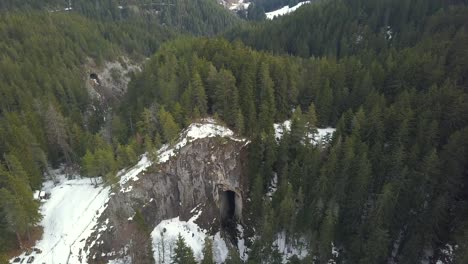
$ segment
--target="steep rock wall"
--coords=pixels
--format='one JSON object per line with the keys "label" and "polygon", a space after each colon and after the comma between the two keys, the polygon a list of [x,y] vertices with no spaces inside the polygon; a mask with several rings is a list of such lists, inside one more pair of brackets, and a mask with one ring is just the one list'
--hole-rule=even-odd
{"label": "steep rock wall", "polygon": [[242,204],[246,202],[244,192],[247,192],[248,180],[244,173],[247,141],[225,137],[201,138],[189,143],[178,150],[174,156],[164,163],[152,165],[145,171],[138,175],[138,180],[129,182],[121,189],[117,189],[112,193],[106,210],[101,217],[100,221],[102,226],[87,241],[91,253],[88,262],[93,263],[100,263],[117,257],[130,256],[134,263],[151,263],[150,237],[148,233],[162,220],[179,216],[183,220],[188,220],[192,214],[192,209],[198,207],[202,212],[196,223],[201,227],[212,232],[219,230],[221,223],[221,212],[228,209],[222,207],[227,205],[223,200],[223,192],[230,191],[234,193],[235,201],[234,214],[238,222],[242,221]]}

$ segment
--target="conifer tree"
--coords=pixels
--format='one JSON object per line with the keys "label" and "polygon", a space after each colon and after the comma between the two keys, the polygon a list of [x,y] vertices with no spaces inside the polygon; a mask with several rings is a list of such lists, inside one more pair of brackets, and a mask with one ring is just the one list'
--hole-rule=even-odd
{"label": "conifer tree", "polygon": [[225,263],[228,264],[240,264],[244,263],[240,257],[239,254],[235,248],[231,248],[229,251],[228,256]]}
{"label": "conifer tree", "polygon": [[162,107],[159,112],[158,115],[159,122],[161,127],[161,132],[163,139],[167,142],[168,142],[174,139],[178,134],[180,130],[179,126],[178,125],[175,121],[171,114],[164,109],[164,107]]}
{"label": "conifer tree", "polygon": [[40,220],[39,205],[33,198],[32,191],[29,185],[26,173],[15,156],[11,155],[6,155],[7,170],[0,163],[0,178],[3,182],[0,188],[0,206],[3,210],[8,228],[16,234],[17,241],[21,249],[23,246],[23,236],[26,235],[28,240],[30,239],[30,232],[32,227]]}
{"label": "conifer tree", "polygon": [[317,133],[317,116],[315,106],[313,102],[309,105],[309,107],[307,113],[305,119],[306,117],[307,134],[307,138],[315,138],[315,137]]}
{"label": "conifer tree", "polygon": [[174,253],[172,257],[172,264],[196,264],[195,258],[194,257],[193,250],[188,246],[187,245],[184,238],[179,234],[174,248]]}
{"label": "conifer tree", "polygon": [[203,249],[203,259],[201,262],[201,264],[214,264],[213,255],[213,244],[212,240],[208,237],[206,237]]}
{"label": "conifer tree", "polygon": [[259,124],[261,131],[268,133],[273,129],[272,126],[274,122],[275,118],[275,100],[273,86],[273,82],[270,76],[268,64],[264,62],[261,64],[258,75],[259,96]]}
{"label": "conifer tree", "polygon": [[198,109],[199,112],[201,116],[202,116],[206,115],[207,111],[207,100],[204,86],[203,85],[200,75],[196,72],[192,78],[191,83],[193,91],[192,99],[193,101],[193,109]]}

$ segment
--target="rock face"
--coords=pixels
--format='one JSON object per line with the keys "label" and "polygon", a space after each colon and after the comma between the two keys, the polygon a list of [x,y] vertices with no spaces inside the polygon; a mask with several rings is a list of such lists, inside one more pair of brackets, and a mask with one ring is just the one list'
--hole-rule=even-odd
{"label": "rock face", "polygon": [[215,232],[232,222],[242,222],[242,212],[247,190],[248,180],[245,174],[246,152],[246,141],[225,137],[197,138],[176,151],[175,155],[165,162],[151,165],[148,169],[137,176],[137,180],[127,182],[122,189],[116,190],[112,193],[106,210],[101,217],[100,221],[102,227],[87,240],[90,250],[89,263],[100,263],[117,257],[121,258],[125,256],[132,258],[133,263],[152,263],[151,254],[151,240],[148,233],[162,220],[179,216],[183,220],[190,218],[193,208],[197,207],[203,212],[196,221],[199,226],[211,232]]}

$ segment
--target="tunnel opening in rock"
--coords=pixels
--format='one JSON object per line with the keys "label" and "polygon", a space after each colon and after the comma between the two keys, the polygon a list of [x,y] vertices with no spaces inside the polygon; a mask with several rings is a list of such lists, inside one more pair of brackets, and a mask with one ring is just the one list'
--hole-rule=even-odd
{"label": "tunnel opening in rock", "polygon": [[237,231],[237,225],[241,218],[242,212],[242,202],[241,195],[236,192],[231,190],[221,189],[220,192],[220,201],[221,227],[229,239],[234,243],[236,243]]}
{"label": "tunnel opening in rock", "polygon": [[235,192],[228,190],[222,192],[221,203],[221,214],[222,224],[223,226],[227,226],[229,225],[231,221],[235,223],[235,196],[236,196]]}
{"label": "tunnel opening in rock", "polygon": [[99,76],[95,73],[91,73],[90,75],[90,79],[95,82],[95,83],[99,85],[100,83]]}

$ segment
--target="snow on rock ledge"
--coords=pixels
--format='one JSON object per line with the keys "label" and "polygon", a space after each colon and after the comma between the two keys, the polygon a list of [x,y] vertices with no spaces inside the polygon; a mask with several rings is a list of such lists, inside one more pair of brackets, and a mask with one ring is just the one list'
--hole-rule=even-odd
{"label": "snow on rock ledge", "polygon": [[[158,163],[165,163],[181,149],[189,143],[201,138],[223,137],[227,137],[235,141],[245,141],[247,140],[234,137],[234,132],[228,128],[217,124],[215,120],[210,118],[205,118],[201,122],[193,123],[187,128],[181,132],[179,139],[175,145],[165,144],[157,151]],[[123,170],[119,172],[121,189],[122,192],[128,192],[132,190],[131,186],[123,187],[125,185],[129,182],[139,180],[138,175],[147,169],[153,163],[148,159],[147,154],[144,154],[138,163],[138,164],[131,168],[127,171]]]}
{"label": "snow on rock ledge", "polygon": [[186,129],[181,133],[181,136],[178,141],[174,146],[167,144],[162,147],[158,152],[159,163],[163,163],[169,160],[170,157],[174,156],[176,151],[180,149],[189,143],[202,138],[223,137],[227,137],[235,141],[244,141],[246,140],[234,137],[234,132],[228,128],[217,124],[214,119],[208,118],[203,120],[199,123],[193,123]]}

